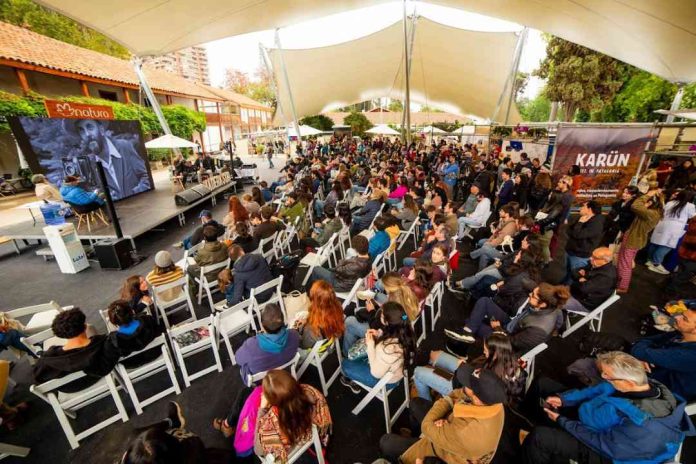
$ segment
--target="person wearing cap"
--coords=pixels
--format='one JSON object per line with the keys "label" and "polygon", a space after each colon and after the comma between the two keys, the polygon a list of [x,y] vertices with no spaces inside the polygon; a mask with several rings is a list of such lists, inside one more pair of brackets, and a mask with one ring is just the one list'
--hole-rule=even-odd
{"label": "person wearing cap", "polygon": [[[155,265],[152,271],[145,278],[148,284],[154,287],[163,285],[174,282],[180,279],[184,276],[183,270],[173,262],[171,255],[168,251],[162,250],[155,255]],[[165,302],[173,300],[181,295],[182,287],[173,288],[157,294],[157,298]]]}
{"label": "person wearing cap", "polygon": [[213,219],[211,211],[205,209],[200,212],[199,217],[201,225],[196,228],[190,236],[186,237],[183,241],[173,245],[177,247],[182,247],[187,250],[201,242],[203,239],[203,230],[204,226],[209,225],[214,226],[218,233],[217,237],[223,236],[225,234],[226,230],[225,226]]}
{"label": "person wearing cap", "polygon": [[[457,379],[463,388],[454,390],[434,403],[418,398],[411,400],[411,418],[414,439],[394,434],[385,434],[380,441],[380,448],[384,457],[392,463],[412,464],[429,457],[437,458],[449,464],[490,463],[495,453],[502,435],[505,415],[504,408],[507,397],[504,384],[492,371],[475,368],[467,365],[457,370]],[[421,420],[420,427],[416,427]]]}
{"label": "person wearing cap", "polygon": [[[219,232],[215,226],[207,224],[203,226],[203,234],[204,244],[193,256],[195,263],[187,267],[187,272],[191,278],[198,278],[200,275],[200,268],[219,263],[228,259],[228,246],[224,243],[218,240]],[[208,281],[216,281],[218,271],[214,271],[206,276]]]}

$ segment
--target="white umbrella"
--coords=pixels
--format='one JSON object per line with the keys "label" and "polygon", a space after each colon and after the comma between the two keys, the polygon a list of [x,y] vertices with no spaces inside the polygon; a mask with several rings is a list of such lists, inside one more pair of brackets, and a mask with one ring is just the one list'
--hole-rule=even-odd
{"label": "white umbrella", "polygon": [[[322,132],[310,126],[306,125],[302,125],[299,127],[300,131],[300,135],[303,137],[307,136],[318,135],[322,133]],[[291,125],[288,129],[288,135],[291,137],[296,137],[297,135],[295,128]]]}
{"label": "white umbrella", "polygon": [[474,135],[475,133],[475,126],[473,125],[465,125],[451,132],[452,135],[456,135],[460,136],[467,135]]}
{"label": "white umbrella", "polygon": [[433,126],[427,126],[422,128],[419,132],[421,133],[432,134],[447,134],[447,132],[443,130]]}
{"label": "white umbrella", "polygon": [[384,135],[399,136],[400,134],[399,132],[384,124],[380,124],[366,131],[366,133]]}
{"label": "white umbrella", "polygon": [[197,148],[197,145],[195,143],[170,134],[167,134],[152,140],[145,143],[145,148],[158,149],[188,148]]}

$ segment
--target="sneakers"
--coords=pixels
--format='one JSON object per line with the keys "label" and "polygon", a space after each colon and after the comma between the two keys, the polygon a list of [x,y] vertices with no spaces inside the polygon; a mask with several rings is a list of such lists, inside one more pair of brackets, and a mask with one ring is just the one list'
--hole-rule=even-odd
{"label": "sneakers", "polygon": [[347,377],[341,374],[340,379],[340,383],[345,386],[354,394],[358,394],[361,392],[362,388],[353,381]]}
{"label": "sneakers", "polygon": [[454,330],[445,329],[445,335],[449,338],[461,342],[472,344],[475,342],[475,338],[471,330],[466,327],[462,328],[464,329],[458,331]]}
{"label": "sneakers", "polygon": [[173,247],[178,248],[183,248],[184,244],[181,240],[180,242],[177,242],[172,245]]}
{"label": "sneakers", "polygon": [[671,274],[670,273],[670,271],[669,271],[662,266],[662,264],[658,265],[657,266],[650,262],[647,262],[647,267],[650,271],[665,275]]}
{"label": "sneakers", "polygon": [[364,300],[362,301],[373,299],[376,295],[375,291],[369,290],[361,290],[356,293],[356,295],[359,300]]}
{"label": "sneakers", "polygon": [[170,401],[168,405],[168,411],[167,418],[171,424],[171,428],[175,429],[179,429],[185,427],[185,419],[181,410],[180,405],[176,402]]}

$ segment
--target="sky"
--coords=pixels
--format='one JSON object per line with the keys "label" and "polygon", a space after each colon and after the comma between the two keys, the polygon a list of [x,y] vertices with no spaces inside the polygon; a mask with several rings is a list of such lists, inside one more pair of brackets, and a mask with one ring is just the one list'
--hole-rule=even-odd
{"label": "sky", "polygon": [[[352,40],[385,28],[402,18],[403,10],[402,2],[397,1],[329,16],[280,29],[281,46],[286,49],[299,48],[311,48],[332,45]],[[261,64],[259,49],[259,42],[267,47],[274,47],[274,32],[269,30],[223,39],[206,44],[209,61],[211,83],[216,86],[222,86],[226,68],[232,68],[248,73],[251,77]],[[423,3],[408,1],[407,11],[416,13],[443,24],[464,29],[501,32],[520,31],[522,26],[506,21],[460,10]],[[539,31],[530,29],[520,62],[520,71],[531,72],[536,68],[545,55],[545,43]],[[543,86],[543,80],[532,77],[525,90],[523,97],[532,98],[537,95]]]}

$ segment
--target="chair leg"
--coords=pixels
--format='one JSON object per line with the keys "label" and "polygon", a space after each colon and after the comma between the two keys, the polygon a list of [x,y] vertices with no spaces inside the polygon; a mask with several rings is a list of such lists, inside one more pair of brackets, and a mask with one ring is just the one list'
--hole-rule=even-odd
{"label": "chair leg", "polygon": [[389,403],[389,398],[388,393],[386,387],[383,387],[382,392],[383,406],[385,419],[386,429],[386,433],[391,433],[391,419]]}

